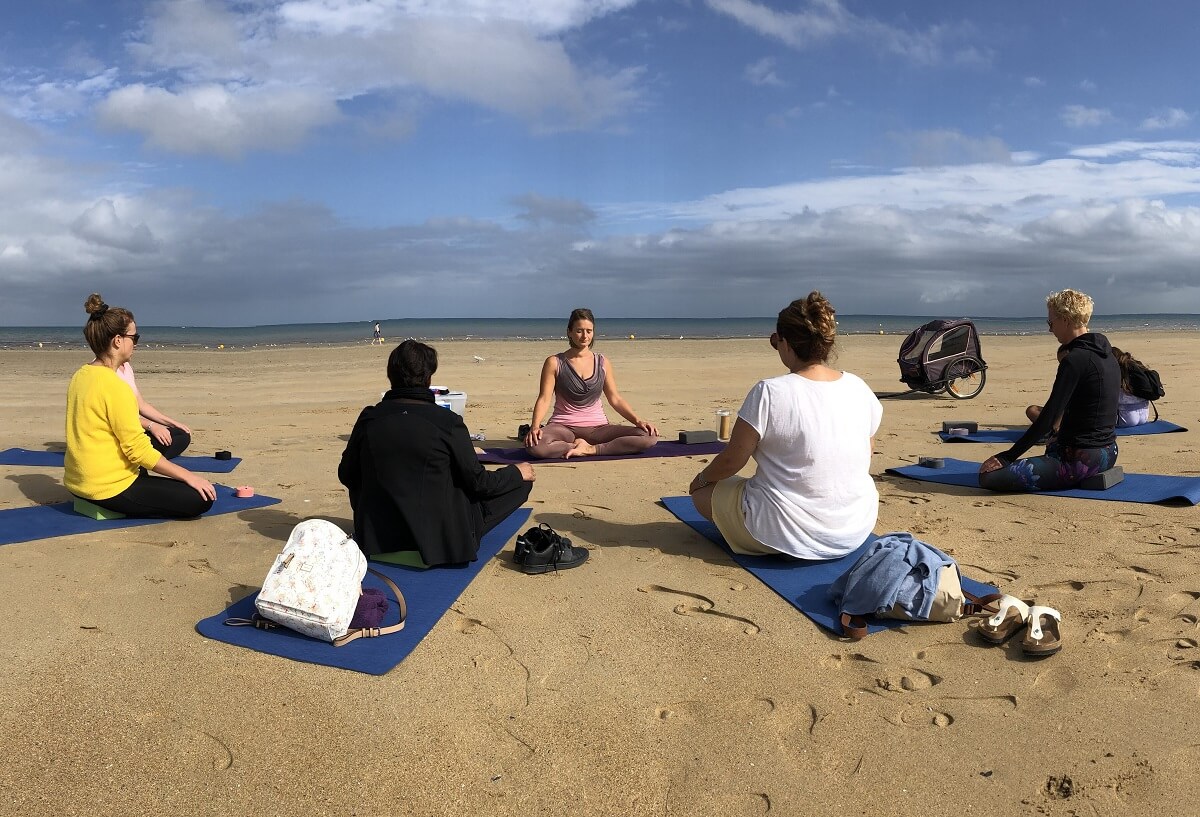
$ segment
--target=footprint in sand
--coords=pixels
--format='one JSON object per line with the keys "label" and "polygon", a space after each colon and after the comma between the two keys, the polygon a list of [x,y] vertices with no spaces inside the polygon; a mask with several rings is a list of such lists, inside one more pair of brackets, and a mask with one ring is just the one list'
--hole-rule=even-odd
{"label": "footprint in sand", "polygon": [[638,592],[651,593],[651,592],[672,594],[692,600],[692,603],[684,602],[677,604],[673,609],[674,613],[681,616],[706,615],[736,622],[743,625],[742,632],[748,635],[754,635],[759,633],[762,629],[750,619],[717,610],[715,602],[707,597],[700,594],[678,590],[659,585],[647,585],[637,588]]}
{"label": "footprint in sand", "polygon": [[982,714],[994,715],[1017,708],[1018,703],[1016,695],[999,695],[976,697],[949,697],[924,701],[910,706],[900,712],[894,722],[900,725],[919,727],[931,726],[946,729],[962,718]]}
{"label": "footprint in sand", "polygon": [[875,687],[864,687],[860,691],[867,692],[887,697],[893,693],[904,693],[930,689],[943,682],[944,678],[936,674],[913,668],[901,668],[896,671],[875,679]]}
{"label": "footprint in sand", "polygon": [[682,722],[719,719],[726,721],[734,720],[750,724],[772,715],[776,711],[777,705],[773,699],[766,697],[757,697],[720,704],[695,700],[682,700],[657,707],[654,711],[655,718],[662,721],[675,720]]}
{"label": "footprint in sand", "polygon": [[848,654],[832,654],[820,660],[820,665],[825,668],[829,668],[840,669],[856,662],[873,663],[880,663],[860,653],[850,653]]}

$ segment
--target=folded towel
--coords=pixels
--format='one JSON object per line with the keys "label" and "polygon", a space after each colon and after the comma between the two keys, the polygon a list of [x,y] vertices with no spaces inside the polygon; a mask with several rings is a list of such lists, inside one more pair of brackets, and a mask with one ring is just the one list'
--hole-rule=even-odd
{"label": "folded towel", "polygon": [[353,616],[349,625],[349,630],[380,627],[388,608],[388,598],[382,589],[374,588],[364,588],[359,598]]}

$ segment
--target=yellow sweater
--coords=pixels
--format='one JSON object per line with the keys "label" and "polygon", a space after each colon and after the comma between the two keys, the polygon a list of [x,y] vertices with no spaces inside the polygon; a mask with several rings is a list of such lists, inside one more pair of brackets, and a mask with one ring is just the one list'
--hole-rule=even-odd
{"label": "yellow sweater", "polygon": [[140,425],[137,402],[133,390],[107,366],[89,364],[81,367],[73,377],[68,388],[66,416],[66,444],[64,484],[73,494],[88,499],[109,499],[121,493],[132,484],[139,474],[139,466],[151,471],[161,458]]}

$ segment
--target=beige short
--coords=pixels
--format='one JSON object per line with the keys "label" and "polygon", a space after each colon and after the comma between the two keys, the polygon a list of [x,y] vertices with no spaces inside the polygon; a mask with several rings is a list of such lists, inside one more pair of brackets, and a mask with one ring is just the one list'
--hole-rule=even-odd
{"label": "beige short", "polygon": [[715,485],[712,497],[712,506],[714,521],[726,541],[735,553],[750,555],[779,554],[777,550],[771,548],[755,539],[746,528],[742,507],[742,500],[747,480],[743,477],[735,476],[720,481]]}

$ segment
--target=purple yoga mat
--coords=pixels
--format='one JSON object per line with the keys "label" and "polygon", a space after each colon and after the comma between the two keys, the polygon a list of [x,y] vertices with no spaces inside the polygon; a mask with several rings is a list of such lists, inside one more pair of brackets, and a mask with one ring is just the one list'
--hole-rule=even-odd
{"label": "purple yoga mat", "polygon": [[[575,458],[571,458],[570,462],[587,462],[697,455],[711,455],[719,453],[726,447],[726,443],[719,442],[692,444],[685,444],[674,441],[660,441],[643,453],[623,455],[603,455]],[[479,456],[479,462],[486,464],[509,464],[523,462],[540,463],[568,462],[562,459],[541,460],[531,457],[525,448],[484,448],[485,453]]]}

